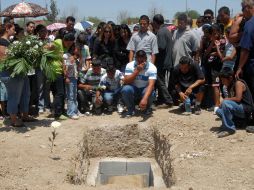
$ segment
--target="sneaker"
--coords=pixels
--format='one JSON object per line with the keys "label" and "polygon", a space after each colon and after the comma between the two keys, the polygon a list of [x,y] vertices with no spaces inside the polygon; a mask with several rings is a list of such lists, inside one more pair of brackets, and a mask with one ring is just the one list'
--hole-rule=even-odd
{"label": "sneaker", "polygon": [[113,112],[114,108],[112,105],[109,105],[107,111],[109,112]]}
{"label": "sneaker", "polygon": [[228,129],[230,130],[224,130],[218,133],[218,138],[221,138],[226,137],[235,133],[235,132],[236,131],[232,130]]}
{"label": "sneaker", "polygon": [[88,111],[86,112],[85,113],[86,116],[90,116],[91,114],[92,113]]}
{"label": "sneaker", "polygon": [[136,112],[132,111],[133,112],[129,111],[127,112],[125,117],[128,118],[129,118],[135,115],[135,113]]}
{"label": "sneaker", "polygon": [[201,110],[200,105],[195,105],[194,108],[194,114],[199,115],[201,114]]}
{"label": "sneaker", "polygon": [[45,112],[44,111],[43,109],[39,109],[39,113],[41,114]]}
{"label": "sneaker", "polygon": [[64,115],[60,115],[62,116],[57,116],[56,115],[55,120],[67,120],[69,118]]}
{"label": "sneaker", "polygon": [[86,114],[78,113],[79,118],[80,117],[84,117],[85,115]]}
{"label": "sneaker", "polygon": [[79,116],[77,115],[72,115],[74,116],[69,117],[74,120],[78,120],[79,118]]}
{"label": "sneaker", "polygon": [[250,133],[254,133],[254,126],[247,126],[246,128],[246,132]]}
{"label": "sneaker", "polygon": [[146,110],[145,109],[144,114],[145,116],[149,116],[152,115],[153,112],[151,108],[150,108]]}
{"label": "sneaker", "polygon": [[120,104],[119,105],[118,103],[117,108],[118,113],[122,113],[124,111],[124,107]]}
{"label": "sneaker", "polygon": [[216,112],[219,107],[215,106],[214,109],[214,110],[213,114],[216,115]]}

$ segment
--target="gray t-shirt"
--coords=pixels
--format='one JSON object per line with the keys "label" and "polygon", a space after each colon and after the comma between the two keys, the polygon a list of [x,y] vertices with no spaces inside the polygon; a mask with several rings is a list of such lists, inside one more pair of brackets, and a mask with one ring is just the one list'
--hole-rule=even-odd
{"label": "gray t-shirt", "polygon": [[175,66],[179,64],[179,61],[182,56],[187,56],[191,58],[192,58],[192,53],[196,51],[197,51],[198,47],[199,47],[198,40],[194,33],[191,31],[189,27],[187,27],[186,30],[182,31],[178,30],[174,32],[173,39],[173,61]]}
{"label": "gray t-shirt", "polygon": [[135,52],[140,51],[138,50],[143,50],[145,51],[147,55],[148,61],[151,61],[151,55],[157,54],[158,52],[158,48],[157,39],[155,35],[152,32],[148,31],[144,33],[140,32],[134,33],[131,38],[127,46],[127,50],[131,50]]}

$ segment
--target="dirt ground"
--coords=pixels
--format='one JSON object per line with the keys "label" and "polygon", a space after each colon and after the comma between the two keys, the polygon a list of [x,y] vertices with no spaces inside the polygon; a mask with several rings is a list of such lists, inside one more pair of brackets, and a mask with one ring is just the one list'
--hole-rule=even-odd
{"label": "dirt ground", "polygon": [[56,146],[50,154],[49,139],[52,129],[49,124],[54,120],[47,118],[45,114],[39,117],[40,122],[32,123],[26,123],[27,128],[12,128],[3,124],[0,128],[0,190],[38,190],[57,189],[61,190],[92,189],[121,189],[118,187],[89,187],[82,185],[73,185],[67,182],[66,179],[72,163],[73,157],[78,151],[78,145],[82,138],[85,130],[88,126],[105,125],[115,123],[119,124],[140,123],[153,126],[169,140],[171,145],[171,156],[174,173],[175,184],[170,189],[228,189],[245,190],[254,189],[254,134],[250,134],[243,130],[239,130],[233,135],[221,139],[217,139],[216,132],[221,123],[212,113],[203,110],[200,116],[193,115],[189,116],[182,115],[176,112],[177,106],[170,109],[159,109],[154,112],[153,116],[144,121],[141,117],[125,118],[120,118],[116,112],[109,116],[86,116],[79,119],[78,121],[70,120],[61,121],[62,126],[57,129],[58,135],[55,141]]}

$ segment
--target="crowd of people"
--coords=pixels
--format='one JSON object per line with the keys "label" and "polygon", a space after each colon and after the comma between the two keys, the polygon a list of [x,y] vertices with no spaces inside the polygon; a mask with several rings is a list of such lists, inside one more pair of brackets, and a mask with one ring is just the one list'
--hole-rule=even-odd
{"label": "crowd of people", "polygon": [[[253,105],[254,89],[253,33],[254,27],[254,0],[243,0],[241,4],[243,12],[231,19],[230,8],[225,6],[219,9],[217,18],[214,18],[214,12],[209,9],[205,10],[203,15],[198,18],[196,22],[197,27],[193,28],[193,21],[185,14],[180,14],[177,18],[177,26],[175,30],[170,30],[164,23],[164,17],[160,14],[155,15],[151,20],[145,15],[141,16],[135,30],[131,31],[126,24],[117,25],[112,21],[100,23],[94,33],[89,27],[84,31],[78,31],[74,30],[75,18],[69,15],[66,20],[66,27],[55,31],[48,31],[46,27],[40,24],[36,26],[32,20],[28,22],[25,29],[14,23],[13,18],[5,18],[4,23],[1,27],[0,36],[0,58],[4,60],[9,44],[27,35],[38,35],[41,40],[47,42],[45,48],[49,50],[60,49],[62,56],[62,71],[53,82],[47,81],[45,74],[38,68],[29,72],[26,77],[20,76],[10,77],[9,72],[4,70],[0,72],[0,93],[1,111],[3,117],[10,116],[12,126],[17,127],[23,126],[23,122],[37,121],[34,116],[50,111],[55,119],[64,119],[66,115],[70,118],[75,120],[84,115],[88,116],[92,114],[110,114],[115,110],[124,117],[131,117],[138,113],[148,117],[153,113],[153,105],[158,108],[169,108],[176,104],[186,115],[192,114],[201,115],[201,108],[210,110],[222,120],[222,125],[217,137],[224,137],[235,133],[237,127],[247,127],[248,132],[254,132],[253,126],[248,126],[253,119],[254,103]],[[52,90],[53,102],[51,102],[50,91]],[[65,111],[65,101],[67,106]]]}

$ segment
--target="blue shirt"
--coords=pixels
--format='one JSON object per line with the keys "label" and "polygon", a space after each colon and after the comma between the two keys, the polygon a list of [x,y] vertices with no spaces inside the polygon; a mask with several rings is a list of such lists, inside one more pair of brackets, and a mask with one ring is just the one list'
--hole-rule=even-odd
{"label": "blue shirt", "polygon": [[249,51],[249,56],[247,65],[249,63],[254,63],[254,16],[252,16],[250,20],[247,21],[244,28],[244,32],[241,39],[240,43],[240,47]]}

